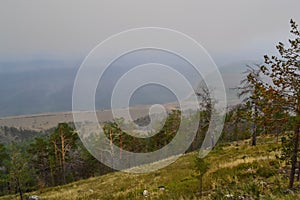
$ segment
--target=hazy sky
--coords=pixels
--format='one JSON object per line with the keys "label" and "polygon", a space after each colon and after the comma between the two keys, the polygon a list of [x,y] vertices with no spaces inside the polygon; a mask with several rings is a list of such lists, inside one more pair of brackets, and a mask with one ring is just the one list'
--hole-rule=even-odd
{"label": "hazy sky", "polygon": [[291,17],[300,23],[300,0],[285,1],[281,0],[228,0],[224,1],[216,0],[205,1],[201,0],[178,1],[174,0],[153,0],[149,1],[141,0],[106,1],[102,0],[85,0],[79,1],[53,0],[49,1],[33,0],[20,1],[16,0],[1,0],[0,5],[0,59],[6,60],[15,59],[34,59],[40,57],[56,57],[64,59],[80,59],[89,53],[92,48],[111,35],[132,28],[151,26],[156,26],[174,29],[187,34],[194,38],[205,47],[212,56],[220,63],[228,63],[240,60],[247,60],[259,58],[264,54],[273,50],[275,44],[279,41],[285,42],[289,34],[289,21]]}

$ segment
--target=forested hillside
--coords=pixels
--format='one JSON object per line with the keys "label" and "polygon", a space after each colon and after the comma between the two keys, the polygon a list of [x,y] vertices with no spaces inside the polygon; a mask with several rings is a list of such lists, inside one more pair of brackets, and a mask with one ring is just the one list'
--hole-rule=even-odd
{"label": "forested hillside", "polygon": [[[291,20],[291,37],[286,45],[280,42],[276,47],[278,55],[265,55],[263,64],[249,66],[244,78],[236,88],[243,103],[227,108],[224,128],[220,139],[214,134],[209,135],[209,144],[204,150],[212,152],[206,157],[200,157],[197,153],[201,147],[210,126],[214,106],[216,102],[207,92],[198,92],[198,96],[201,107],[195,114],[185,115],[179,110],[175,109],[169,112],[163,126],[154,136],[143,138],[122,130],[119,125],[125,119],[117,118],[102,124],[105,137],[109,140],[109,152],[112,164],[114,154],[122,156],[123,151],[138,152],[152,152],[162,148],[166,153],[169,149],[164,147],[174,139],[179,129],[186,134],[179,138],[182,142],[189,139],[188,135],[192,130],[193,125],[197,126],[196,134],[184,156],[168,167],[146,174],[135,175],[118,172],[106,166],[93,157],[86,149],[81,141],[73,124],[61,123],[46,133],[39,133],[8,127],[2,127],[0,134],[2,140],[0,146],[0,194],[5,199],[18,198],[23,199],[27,196],[33,194],[48,199],[139,199],[147,197],[154,199],[195,199],[199,198],[214,199],[300,199],[300,158],[299,154],[300,126],[300,32],[295,21]],[[156,164],[149,162],[141,166],[133,162],[129,169],[143,168]],[[145,116],[134,121],[143,126],[149,122],[149,116]],[[95,133],[92,138],[96,147],[101,137]],[[114,151],[113,145],[118,146],[118,152]],[[146,132],[141,134],[151,134]]]}

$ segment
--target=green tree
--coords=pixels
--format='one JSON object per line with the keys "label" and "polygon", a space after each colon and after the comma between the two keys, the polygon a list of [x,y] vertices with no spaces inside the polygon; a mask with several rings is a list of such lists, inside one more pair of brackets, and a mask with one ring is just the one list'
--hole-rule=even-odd
{"label": "green tree", "polygon": [[272,90],[281,101],[275,102],[283,108],[291,113],[295,116],[294,131],[293,143],[293,147],[291,159],[291,168],[290,177],[289,188],[293,188],[296,167],[299,148],[300,110],[300,32],[297,25],[295,21],[291,20],[290,22],[291,26],[291,31],[293,38],[289,40],[289,47],[285,47],[283,43],[279,42],[279,43],[276,47],[278,51],[280,56],[270,56],[265,55],[265,65],[261,66],[261,69],[265,75],[272,79],[272,84],[265,84],[266,86],[270,86],[268,90]]}
{"label": "green tree", "polygon": [[5,145],[0,143],[0,166],[3,166],[4,165],[4,161],[8,159],[9,158]]}
{"label": "green tree", "polygon": [[26,153],[21,147],[14,143],[13,143],[9,145],[9,161],[6,166],[8,170],[9,174],[9,181],[10,189],[16,191],[14,192],[19,194],[21,200],[23,200],[24,196],[23,195],[24,191],[35,189],[34,187],[35,185],[35,179],[33,170],[29,168],[28,159],[26,155]]}
{"label": "green tree", "polygon": [[[247,110],[245,105],[241,104],[239,104],[235,106],[227,113],[227,116],[226,125],[233,127],[233,130],[229,129],[230,135],[233,131],[233,135],[234,139],[238,145],[240,126],[244,123],[246,123],[247,115],[248,110]],[[232,141],[232,139],[230,136],[229,141]]]}
{"label": "green tree", "polygon": [[276,47],[278,51],[278,56],[272,56],[264,55],[264,64],[257,70],[260,70],[262,74],[262,79],[258,80],[252,78],[250,73],[249,76],[249,80],[255,87],[253,98],[255,98],[260,110],[263,114],[262,121],[267,122],[271,119],[274,122],[279,120],[286,115],[293,115],[294,119],[295,119],[293,124],[294,134],[292,141],[291,162],[291,167],[289,188],[293,188],[296,167],[299,148],[300,110],[300,33],[297,24],[292,20],[290,21],[292,38],[289,41],[289,48],[280,42]]}
{"label": "green tree", "polygon": [[[256,147],[257,141],[258,129],[259,119],[260,121],[259,110],[260,91],[261,87],[261,76],[260,78],[261,71],[260,69],[256,69],[252,67],[247,65],[247,70],[243,73],[247,75],[246,76],[240,83],[241,85],[236,88],[239,91],[238,96],[239,98],[244,97],[243,102],[245,102],[248,111],[245,116],[252,124],[252,141],[251,145]],[[259,64],[254,66],[259,67]]]}
{"label": "green tree", "polygon": [[49,142],[43,138],[37,137],[30,145],[27,151],[31,156],[30,160],[31,164],[35,169],[38,176],[38,182],[40,189],[46,186],[54,185],[52,177],[53,177],[53,170],[51,170],[50,165],[50,160]]}
{"label": "green tree", "polygon": [[[208,87],[204,81],[201,81],[197,89],[196,90],[196,94],[198,98],[199,102],[200,110],[199,112],[200,118],[197,135],[196,139],[198,143],[203,140],[204,140],[205,135],[209,127],[211,120],[212,113],[214,112],[214,105],[217,103],[215,99],[211,96],[211,90],[215,89],[213,88],[208,88]],[[210,142],[209,140],[207,144],[205,144],[206,148],[212,148],[214,147],[216,142],[215,140],[215,136],[211,133],[210,134]]]}
{"label": "green tree", "polygon": [[5,148],[4,144],[0,144],[0,195],[3,195],[7,189],[8,184],[7,186],[8,177],[7,170],[5,166],[9,159],[9,156],[6,147]]}
{"label": "green tree", "polygon": [[51,160],[51,165],[57,166],[54,168],[58,168],[63,182],[61,183],[66,184],[66,173],[67,161],[70,155],[71,151],[71,150],[76,148],[76,140],[78,139],[78,135],[77,134],[72,127],[71,127],[66,123],[59,123],[57,127],[51,135],[50,137],[51,149],[48,149],[53,152],[54,159]]}

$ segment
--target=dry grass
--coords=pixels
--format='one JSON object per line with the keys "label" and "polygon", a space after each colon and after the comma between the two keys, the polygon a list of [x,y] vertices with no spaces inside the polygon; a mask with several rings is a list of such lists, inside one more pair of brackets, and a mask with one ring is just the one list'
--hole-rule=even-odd
{"label": "dry grass", "polygon": [[[151,193],[149,199],[198,199],[198,179],[197,174],[194,170],[194,162],[197,152],[193,152],[180,157],[177,161],[162,169],[146,174],[132,174],[124,172],[117,172],[80,181],[59,187],[49,188],[31,193],[31,195],[37,195],[44,199],[54,200],[67,199],[99,199],[103,200],[108,199],[145,199],[142,193],[145,188]],[[204,177],[204,199],[226,199],[224,196],[229,193],[236,195],[241,194],[246,194],[254,198],[259,193],[259,199],[300,199],[300,195],[296,194],[287,193],[285,188],[288,180],[283,178],[283,176],[277,173],[267,177],[264,173],[264,169],[276,171],[271,162],[279,162],[274,158],[278,151],[269,149],[273,149],[280,144],[268,143],[260,144],[256,147],[249,146],[246,141],[237,146],[232,144],[215,148],[205,159],[210,165],[210,169]],[[1,199],[18,199],[13,196],[0,198]],[[163,191],[159,190],[158,187],[163,185],[166,189]],[[271,139],[262,138],[259,142],[265,142]],[[252,178],[254,174],[257,178]],[[140,166],[141,168],[148,166]],[[298,182],[295,187],[298,187]]]}

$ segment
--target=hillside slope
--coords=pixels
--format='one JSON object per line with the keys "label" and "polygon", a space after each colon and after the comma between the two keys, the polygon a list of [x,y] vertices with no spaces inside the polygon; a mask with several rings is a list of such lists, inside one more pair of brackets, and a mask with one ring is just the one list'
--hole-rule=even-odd
{"label": "hillside slope", "polygon": [[[300,199],[300,195],[297,191],[293,192],[286,189],[288,178],[287,179],[288,169],[284,163],[274,158],[281,153],[277,150],[281,143],[276,143],[275,138],[263,137],[258,139],[258,146],[254,147],[249,146],[249,140],[241,141],[238,145],[235,143],[218,145],[205,159],[210,165],[209,171],[204,175],[204,199]],[[44,189],[26,195],[37,195],[42,199],[56,200],[63,199],[146,199],[142,194],[145,188],[149,191],[150,195],[147,199],[198,199],[199,182],[197,174],[194,170],[194,162],[197,152],[193,152],[185,155],[172,164],[165,168],[149,174],[130,174],[122,172],[117,172],[72,183],[64,186]],[[7,196],[0,199],[18,199],[18,196]],[[160,190],[158,186],[164,186],[166,190]],[[299,182],[296,182],[296,188],[299,188]]]}

